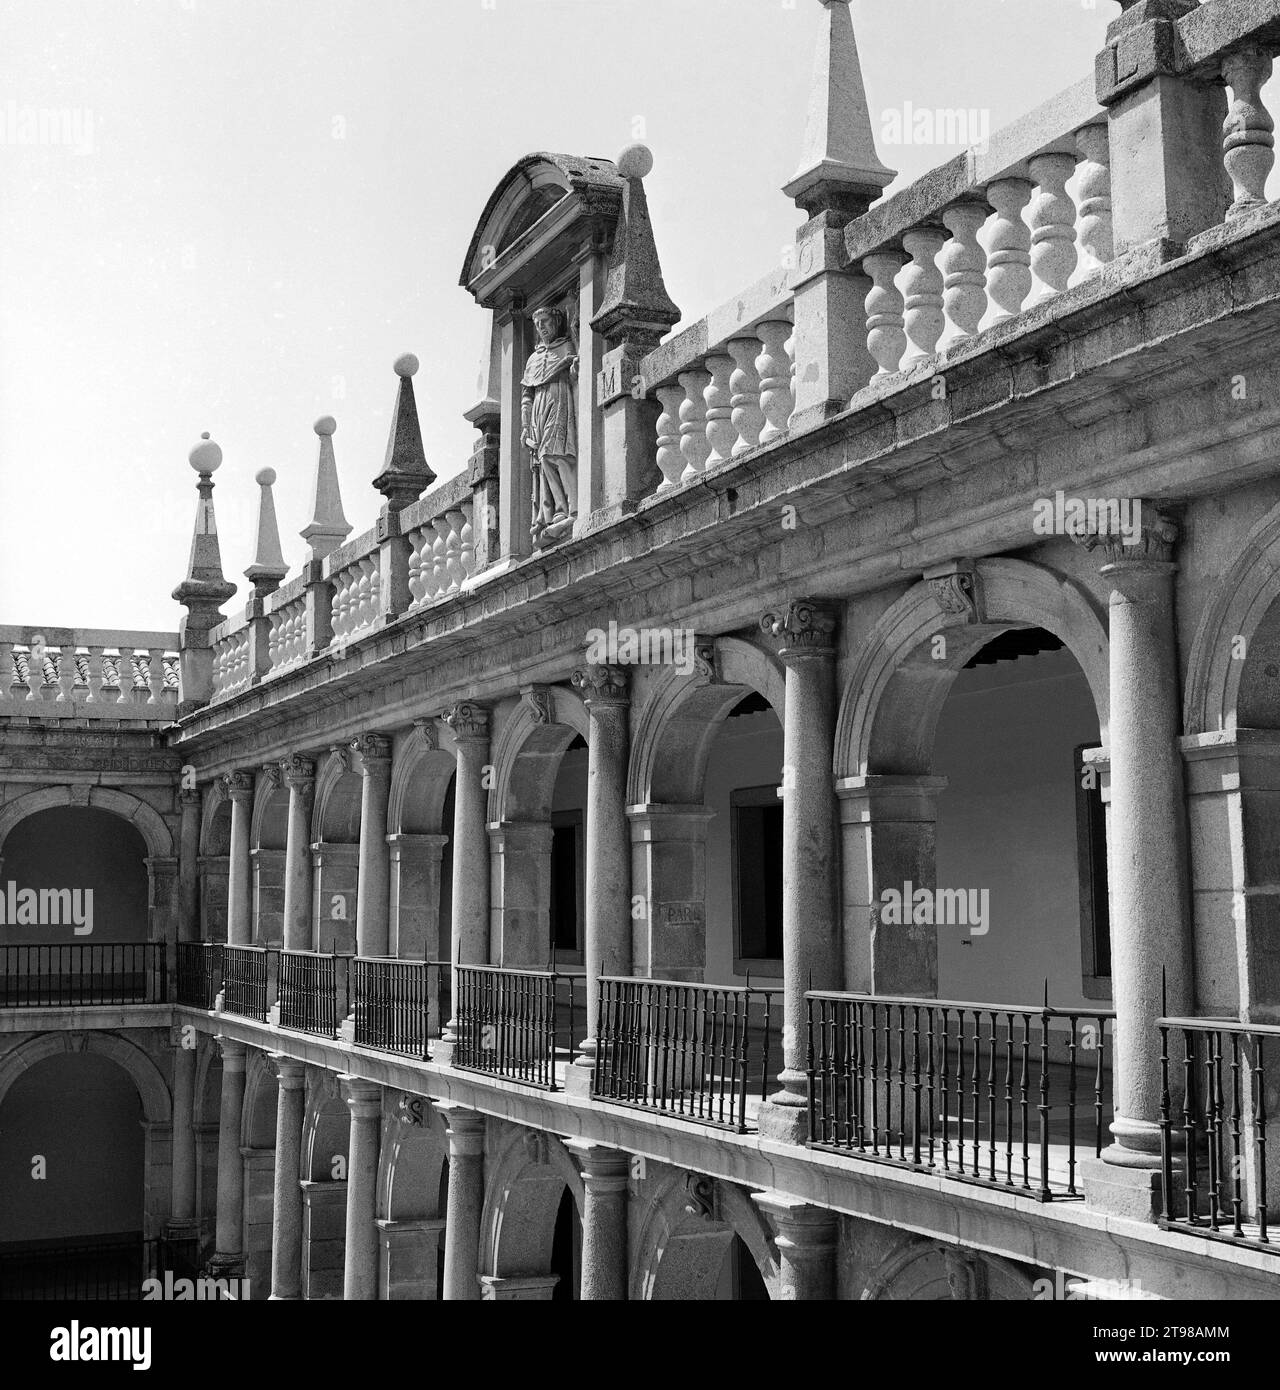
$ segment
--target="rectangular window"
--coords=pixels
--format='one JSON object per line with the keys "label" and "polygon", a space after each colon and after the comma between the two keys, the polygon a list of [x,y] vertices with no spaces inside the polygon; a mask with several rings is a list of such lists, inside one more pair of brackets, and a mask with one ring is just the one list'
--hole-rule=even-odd
{"label": "rectangular window", "polygon": [[782,824],[783,810],[776,786],[738,789],[731,794],[731,821],[735,934],[735,972],[774,970],[782,958]]}
{"label": "rectangular window", "polygon": [[1084,754],[1091,745],[1082,745],[1075,750],[1075,771],[1078,861],[1080,891],[1083,992],[1088,999],[1109,999],[1111,995],[1111,955],[1107,863],[1106,816],[1101,787],[1102,774],[1096,766],[1085,762]]}
{"label": "rectangular window", "polygon": [[583,964],[583,948],[581,930],[584,914],[584,884],[583,821],[581,811],[556,813],[552,818],[550,889],[551,934],[557,962],[564,964]]}

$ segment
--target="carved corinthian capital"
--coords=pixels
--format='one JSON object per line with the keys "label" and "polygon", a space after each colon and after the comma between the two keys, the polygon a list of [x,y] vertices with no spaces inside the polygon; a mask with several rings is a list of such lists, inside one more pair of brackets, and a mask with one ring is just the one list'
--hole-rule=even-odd
{"label": "carved corinthian capital", "polygon": [[280,761],[281,776],[286,786],[291,790],[296,790],[309,794],[314,790],[315,770],[315,761],[298,755],[293,755]]}
{"label": "carved corinthian capital", "polygon": [[449,726],[456,739],[476,739],[487,737],[489,732],[489,711],[481,705],[470,701],[464,701],[457,704],[442,715],[443,722]]}
{"label": "carved corinthian capital", "polygon": [[782,609],[765,613],[760,621],[762,631],[780,642],[780,653],[830,650],[837,621],[834,606],[823,601],[810,598],[800,598],[791,601]]}
{"label": "carved corinthian capital", "polygon": [[391,743],[389,738],[384,735],[370,732],[357,736],[352,742],[351,746],[361,757],[366,766],[378,763],[389,763],[391,756]]}
{"label": "carved corinthian capital", "polygon": [[1128,564],[1166,564],[1172,562],[1174,545],[1180,533],[1177,522],[1150,502],[1139,499],[1125,500],[1130,512],[1122,520],[1125,525],[1085,526],[1070,530],[1071,538],[1088,552],[1101,549],[1103,557],[1103,573],[1109,566]]}
{"label": "carved corinthian capital", "polygon": [[628,672],[624,667],[590,663],[574,670],[570,679],[573,687],[578,690],[586,704],[622,704],[628,700]]}

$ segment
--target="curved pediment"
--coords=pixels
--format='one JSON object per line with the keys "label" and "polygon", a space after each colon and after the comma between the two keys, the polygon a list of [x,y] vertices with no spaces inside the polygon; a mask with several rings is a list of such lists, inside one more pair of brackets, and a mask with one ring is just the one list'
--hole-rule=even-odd
{"label": "curved pediment", "polygon": [[518,266],[541,249],[540,223],[548,236],[572,228],[578,221],[616,216],[621,206],[624,183],[611,160],[540,152],[524,156],[501,180],[488,201],[469,245],[460,283],[485,304],[489,289],[505,281]]}

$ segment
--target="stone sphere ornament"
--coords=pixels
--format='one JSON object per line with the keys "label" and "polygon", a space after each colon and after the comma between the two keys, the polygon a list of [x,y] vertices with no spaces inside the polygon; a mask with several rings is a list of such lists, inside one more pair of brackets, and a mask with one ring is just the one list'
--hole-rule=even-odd
{"label": "stone sphere ornament", "polygon": [[276,470],[268,466],[261,469],[255,474],[255,481],[259,486],[268,487],[273,486],[277,479],[277,475]]}
{"label": "stone sphere ornament", "polygon": [[203,432],[200,441],[189,452],[188,459],[190,466],[199,473],[213,473],[221,464],[223,456],[220,448],[211,438],[209,432]]}
{"label": "stone sphere ornament", "polygon": [[396,359],[394,366],[395,373],[402,378],[412,377],[419,370],[419,358],[412,353],[405,353]]}
{"label": "stone sphere ornament", "polygon": [[313,427],[315,433],[319,436],[332,436],[336,430],[336,422],[334,417],[327,415],[321,417],[316,420]]}
{"label": "stone sphere ornament", "polygon": [[654,157],[648,146],[642,143],[633,143],[624,148],[617,158],[616,165],[620,176],[626,179],[645,179],[654,168]]}

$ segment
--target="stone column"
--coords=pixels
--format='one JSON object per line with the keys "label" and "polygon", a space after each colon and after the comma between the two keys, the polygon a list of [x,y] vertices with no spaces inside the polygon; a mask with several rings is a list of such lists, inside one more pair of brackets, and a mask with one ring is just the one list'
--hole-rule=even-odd
{"label": "stone column", "polygon": [[[1154,1020],[1161,1015],[1163,974],[1170,1014],[1189,1013],[1192,1003],[1186,820],[1182,762],[1178,739],[1181,719],[1177,669],[1172,550],[1178,527],[1149,503],[1141,505],[1139,539],[1126,545],[1118,535],[1076,537],[1090,551],[1101,544],[1106,560],[1099,573],[1109,582],[1110,708],[1108,739],[1110,758],[1109,872],[1113,999],[1117,1016],[1113,1057],[1115,1117],[1111,1126],[1114,1141],[1103,1153],[1104,1163],[1114,1168],[1141,1170],[1140,1179],[1120,1182],[1128,1189],[1142,1188],[1142,1212],[1147,1215],[1160,1164],[1160,1040]],[[1108,1179],[1094,1167],[1094,1195],[1105,1202],[1102,1186]]]}
{"label": "stone column", "polygon": [[774,1192],[752,1194],[752,1200],[766,1213],[774,1229],[779,1259],[779,1301],[830,1301],[837,1299],[837,1280],[836,1257],[838,1241],[838,1227],[835,1213]]}
{"label": "stone column", "polygon": [[199,842],[203,799],[199,788],[185,788],[179,792],[180,811],[177,940],[186,942],[200,940],[199,895]]}
{"label": "stone column", "polygon": [[479,1113],[456,1106],[436,1103],[436,1108],[445,1121],[449,1150],[449,1169],[445,1235],[444,1300],[480,1300],[479,1267],[480,1228],[483,1202],[483,1166],[485,1119]]}
{"label": "stone column", "polygon": [[376,1300],[378,1296],[378,1230],[376,1224],[376,1193],[381,1127],[381,1086],[350,1075],[343,1075],[342,1079],[351,1116],[348,1162],[345,1256],[343,1296],[345,1300]]}
{"label": "stone column", "polygon": [[215,1252],[209,1266],[217,1277],[240,1278],[243,1272],[243,1232],[244,1174],[240,1141],[247,1054],[246,1044],[219,1035],[216,1040],[222,1055],[222,1081],[218,1147],[217,1194]]}
{"label": "stone column", "polygon": [[588,779],[585,821],[585,950],[586,1034],[565,1084],[578,1092],[588,1091],[596,1053],[599,1004],[599,979],[602,975],[629,976],[632,970],[630,831],[626,813],[626,782],[629,736],[629,699],[627,673],[623,668],[591,663],[574,671],[571,682],[581,693],[588,712]]}
{"label": "stone column", "polygon": [[362,795],[356,920],[358,953],[363,956],[381,957],[390,954],[389,888],[390,884],[387,827],[391,756],[390,740],[383,735],[370,733],[359,737],[354,744],[362,760]]}
{"label": "stone column", "polygon": [[836,810],[832,769],[836,697],[833,635],[837,619],[831,608],[811,599],[798,599],[761,619],[762,630],[781,641],[779,655],[786,668],[783,786],[783,955],[784,994],[781,1087],[761,1110],[761,1134],[791,1142],[802,1142],[807,1124],[807,1076],[805,1068],[805,989],[840,987],[840,945],[837,894]]}
{"label": "stone column", "polygon": [[[455,785],[452,902],[452,964],[484,964],[488,962],[489,931],[490,874],[484,770],[489,758],[490,711],[472,702],[463,702],[449,710],[442,718],[454,734],[457,766]],[[452,972],[452,1015],[441,1040],[449,1049],[456,1038],[458,1001],[457,971]]]}
{"label": "stone column", "polygon": [[196,1148],[193,1124],[196,1063],[197,1054],[195,1048],[182,1046],[183,1028],[176,1027],[170,1031],[174,1048],[173,1059],[172,1179],[171,1212],[167,1227],[168,1236],[175,1239],[189,1238],[198,1232],[198,1221],[196,1210]]}
{"label": "stone column", "polygon": [[313,942],[312,911],[312,868],[310,838],[310,822],[315,779],[315,763],[311,760],[295,755],[283,761],[281,767],[283,780],[289,791],[284,898],[284,943],[286,950],[310,950]]}
{"label": "stone column", "polygon": [[303,1222],[303,1205],[301,1183],[301,1150],[305,1103],[305,1065],[278,1054],[270,1054],[279,1081],[275,1154],[271,1295],[272,1300],[296,1300],[301,1298],[301,1269]]}
{"label": "stone column", "polygon": [[227,942],[231,945],[248,945],[252,943],[252,884],[250,846],[250,828],[254,790],[253,776],[250,772],[240,771],[224,776],[224,784],[231,802],[228,926]]}
{"label": "stone column", "polygon": [[580,1165],[584,1183],[580,1300],[625,1301],[627,1297],[627,1245],[626,1200],[630,1156],[625,1152],[591,1144],[581,1149]]}

